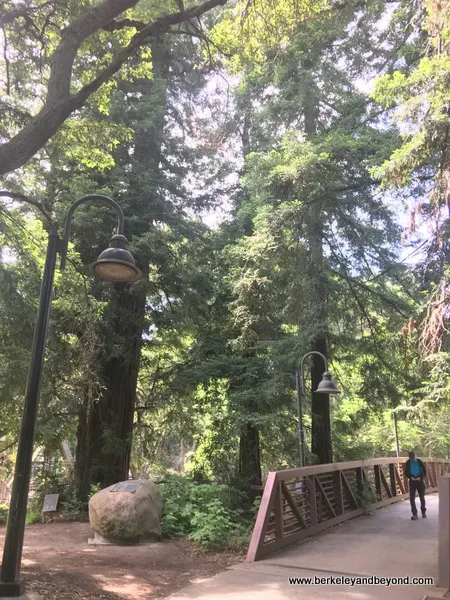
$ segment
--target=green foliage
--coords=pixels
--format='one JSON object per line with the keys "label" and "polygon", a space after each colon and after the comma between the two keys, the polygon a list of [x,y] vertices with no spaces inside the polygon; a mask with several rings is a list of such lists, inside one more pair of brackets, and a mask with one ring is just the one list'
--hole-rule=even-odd
{"label": "green foliage", "polygon": [[[392,413],[396,410],[402,454],[413,445],[419,454],[447,455],[450,447],[450,347],[448,338],[450,234],[445,220],[449,195],[449,15],[426,0],[424,14],[417,0],[392,5],[377,1],[343,4],[306,0],[238,0],[212,14],[211,45],[170,35],[142,47],[133,59],[60,129],[47,146],[44,161],[37,157],[19,176],[11,175],[7,185],[38,195],[61,228],[70,202],[83,194],[97,191],[118,199],[126,215],[126,233],[146,279],[124,290],[87,279],[79,265],[92,262],[109,241],[116,217],[102,206],[87,206],[75,214],[68,269],[56,275],[37,433],[38,446],[45,448],[45,469],[36,472],[29,519],[40,519],[44,494],[59,493],[64,518],[85,519],[89,484],[102,479],[94,472],[126,452],[133,436],[131,467],[134,476],[153,478],[176,472],[193,478],[168,477],[159,484],[165,499],[164,531],[168,535],[187,535],[202,546],[215,547],[247,538],[253,514],[239,488],[252,496],[268,471],[297,464],[298,450],[294,375],[300,356],[324,342],[332,372],[344,394],[331,402],[331,434],[335,460],[361,459],[396,453]],[[0,412],[0,469],[4,479],[12,470],[45,251],[46,229],[34,214],[9,205],[0,215]],[[58,30],[81,12],[79,4],[58,7],[47,28],[51,6],[44,3],[35,13],[35,27],[19,35],[14,23],[6,25],[9,65],[0,80],[11,88],[1,103],[0,135],[6,139],[21,127],[59,39]],[[132,38],[133,28],[103,30],[82,45],[74,71],[74,90],[87,82]],[[404,205],[412,199],[435,230],[427,242],[427,232],[415,231],[415,253],[425,240],[423,263],[404,262]],[[61,440],[78,441],[77,466],[86,466],[83,490],[74,490],[74,474],[56,458]],[[316,460],[317,401],[310,402],[310,379],[304,410],[308,461]],[[126,16],[132,19],[156,18],[168,10],[167,3],[140,1]],[[200,221],[205,212],[229,204],[228,220],[212,229]],[[371,98],[367,91],[374,73],[380,73]],[[31,32],[46,29],[37,40]]]}
{"label": "green foliage", "polygon": [[[216,481],[233,484],[236,474],[236,468],[238,460],[237,453],[238,440],[236,436],[236,427],[234,421],[229,415],[228,382],[224,381],[211,380],[205,388],[197,390],[198,401],[209,404],[216,407],[213,414],[205,414],[202,425],[202,432],[195,437],[195,450],[186,457],[185,471],[188,476],[200,481]],[[210,395],[214,388],[214,397]]]}
{"label": "green foliage", "polygon": [[91,484],[89,492],[88,500],[95,494],[99,492],[102,489],[100,484]]}
{"label": "green foliage", "polygon": [[384,186],[406,187],[423,174],[434,175],[435,185],[430,197],[435,206],[440,206],[445,202],[448,191],[448,184],[445,173],[448,164],[447,149],[447,140],[450,118],[448,107],[448,97],[450,89],[450,66],[449,43],[450,20],[447,6],[436,5],[430,0],[426,0],[424,4],[423,20],[417,20],[415,31],[410,30],[408,35],[416,35],[421,42],[416,45],[420,60],[415,55],[410,62],[403,60],[394,72],[380,76],[376,81],[373,98],[391,111],[391,117],[401,131],[403,143],[381,166],[373,169],[374,176],[382,178]]}
{"label": "green foliage", "polygon": [[60,504],[59,511],[65,520],[74,521],[88,521],[89,517],[88,508],[89,500],[93,495],[101,490],[101,486],[98,484],[92,484],[90,487],[89,493],[86,501],[80,499],[77,491],[72,481],[69,486],[73,489]]}
{"label": "green foliage", "polygon": [[226,53],[230,58],[230,69],[239,71],[243,66],[249,64],[259,66],[265,63],[268,53],[286,44],[297,28],[299,23],[308,19],[313,19],[315,15],[329,8],[329,0],[279,0],[275,2],[271,0],[258,0],[249,4],[242,0],[238,0],[231,8],[226,8],[219,23],[213,30],[212,38],[222,52]]}
{"label": "green foliage", "polygon": [[246,506],[245,495],[230,486],[215,484],[200,484],[181,477],[172,476],[160,482],[159,487],[164,500],[163,532],[168,536],[187,535],[192,541],[209,548],[223,548],[239,544],[248,541],[252,524],[252,513]]}
{"label": "green foliage", "polygon": [[31,510],[41,514],[43,506],[45,495],[52,494],[59,494],[59,502],[61,506],[64,502],[69,502],[73,495],[73,479],[71,470],[67,464],[60,458],[53,457],[49,462],[44,461],[40,469],[35,469],[35,486],[33,491],[33,495],[29,503]]}
{"label": "green foliage", "polygon": [[[366,92],[362,92],[356,82],[370,78],[375,68],[393,70],[398,63],[418,55],[409,35],[405,46],[405,26],[416,12],[414,2],[387,16],[384,3],[369,3],[357,18],[351,10],[327,11],[323,5],[296,6],[301,16],[285,39],[279,33],[295,3],[280,6],[280,20],[268,10],[266,23],[277,22],[265,31],[243,29],[237,36],[238,14],[232,6],[214,31],[217,43],[231,52],[230,69],[240,78],[235,91],[236,110],[233,117],[249,135],[242,137],[244,166],[233,199],[233,218],[212,237],[207,268],[197,254],[198,274],[209,274],[208,283],[196,278],[202,308],[196,304],[190,320],[155,332],[142,374],[145,394],[151,395],[152,413],[138,417],[137,438],[151,442],[147,451],[157,459],[160,471],[170,467],[201,479],[233,483],[243,475],[243,434],[250,425],[258,430],[263,472],[294,465],[298,457],[293,376],[299,357],[311,348],[318,336],[326,335],[333,371],[345,393],[331,404],[334,458],[343,460],[395,454],[392,409],[400,404],[409,406],[399,423],[401,446],[422,446],[434,420],[429,412],[426,426],[410,408],[417,403],[423,372],[414,336],[400,334],[407,320],[419,316],[425,291],[413,272],[397,262],[401,239],[393,197],[375,192],[380,171],[402,142],[397,129],[387,126]],[[309,450],[314,413],[308,400],[304,408]],[[317,232],[315,248],[324,260],[311,260],[313,233]],[[393,49],[387,64],[382,45],[386,42]],[[177,320],[182,313],[179,304],[172,309]]]}
{"label": "green foliage", "polygon": [[[80,501],[70,472],[60,472],[49,476],[42,473],[37,479],[39,484],[33,496],[28,503],[27,515],[26,520],[27,524],[40,523],[46,523],[50,521],[49,516],[42,512],[45,494],[60,493],[59,502],[57,512],[64,520],[71,521],[79,521],[83,522],[88,521],[88,502],[91,496],[101,490],[99,485],[92,485],[90,489],[87,501]],[[1,520],[2,507],[7,505],[0,506],[0,524]]]}
{"label": "green foliage", "polygon": [[0,504],[0,525],[4,525],[6,524],[9,510],[9,505],[5,504],[1,503],[3,504]]}
{"label": "green foliage", "polygon": [[[34,6],[25,3],[20,14],[14,10],[14,3],[8,0],[4,5],[4,37],[5,51],[9,56],[0,68],[1,79],[4,93],[0,102],[1,125],[0,134],[3,141],[13,138],[34,114],[39,113],[47,95],[50,111],[52,91],[47,90],[50,69],[58,65],[58,57],[62,62],[62,74],[66,61],[69,68],[67,87],[67,95],[79,93],[89,99],[80,102],[72,120],[65,124],[48,144],[48,155],[52,167],[68,158],[72,162],[100,171],[111,169],[116,163],[116,147],[129,138],[130,129],[108,120],[116,95],[123,86],[152,79],[154,72],[154,59],[150,44],[136,43],[137,30],[132,23],[151,24],[167,14],[180,10],[177,2],[163,2],[159,0],[150,3],[143,0],[134,2],[132,8],[120,11],[120,5],[116,15],[123,26],[99,26],[99,30],[88,28],[93,33],[84,38],[81,27],[78,42],[72,56],[64,58],[54,54],[60,43],[64,47],[62,33],[72,23],[84,18],[91,11],[91,18],[95,18],[97,7],[95,2],[65,2],[54,7],[44,2]],[[33,23],[31,29],[24,31],[20,24],[23,18]],[[113,68],[116,63],[125,63],[122,69]],[[41,90],[38,101],[34,104],[37,89]],[[177,40],[174,45],[184,46],[183,41]],[[127,47],[130,60],[124,60],[123,54],[127,55]],[[103,84],[95,91],[99,79]],[[110,25],[114,18],[112,13]]]}
{"label": "green foliage", "polygon": [[235,511],[231,512],[225,508],[219,498],[213,499],[207,499],[200,496],[198,500],[202,503],[197,509],[193,506],[188,508],[192,511],[190,521],[191,531],[188,535],[189,539],[204,546],[212,548],[217,548],[225,546],[231,546],[237,534],[241,533],[241,529],[240,525],[236,523],[236,516],[241,516]]}
{"label": "green foliage", "polygon": [[31,508],[27,510],[26,521],[26,525],[30,525],[44,522],[45,518],[43,515],[43,513],[38,511]]}
{"label": "green foliage", "polygon": [[75,489],[68,497],[65,501],[61,502],[59,510],[64,518],[70,521],[88,521],[88,508],[87,503],[82,501],[78,497]]}

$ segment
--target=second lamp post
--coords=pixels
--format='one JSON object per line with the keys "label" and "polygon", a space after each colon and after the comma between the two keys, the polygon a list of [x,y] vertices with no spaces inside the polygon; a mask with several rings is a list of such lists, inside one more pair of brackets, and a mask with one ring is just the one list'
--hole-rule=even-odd
{"label": "second lamp post", "polygon": [[305,438],[303,426],[302,397],[303,399],[305,396],[304,363],[307,358],[313,355],[318,355],[323,359],[325,366],[325,371],[315,393],[327,395],[330,394],[338,394],[340,391],[328,371],[328,362],[326,357],[321,353],[317,351],[311,351],[303,356],[300,362],[300,368],[296,372],[297,409],[298,415],[298,430],[300,467],[305,466]]}

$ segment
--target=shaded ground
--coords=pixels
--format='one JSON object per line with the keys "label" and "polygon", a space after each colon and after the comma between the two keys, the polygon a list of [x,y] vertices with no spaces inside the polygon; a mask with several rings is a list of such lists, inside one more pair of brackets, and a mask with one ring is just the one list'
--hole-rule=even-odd
{"label": "shaded ground", "polygon": [[[198,549],[186,540],[171,540],[156,544],[129,547],[107,546],[88,546],[87,539],[93,535],[88,523],[53,523],[32,525],[26,528],[22,568],[28,589],[40,593],[47,600],[103,599],[108,600],[147,600],[165,597],[194,582],[210,577],[242,559],[238,552],[217,553]],[[0,528],[0,548],[3,549],[5,527]]]}

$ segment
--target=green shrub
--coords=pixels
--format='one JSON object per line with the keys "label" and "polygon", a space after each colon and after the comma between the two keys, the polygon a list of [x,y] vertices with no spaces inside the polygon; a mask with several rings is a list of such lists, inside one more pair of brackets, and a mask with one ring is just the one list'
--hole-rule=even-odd
{"label": "green shrub", "polygon": [[90,498],[96,493],[101,490],[100,484],[91,484],[87,502],[85,502],[80,500],[75,491],[72,491],[65,501],[61,502],[61,507],[60,511],[64,518],[71,521],[86,521],[89,519],[88,512],[88,503]]}
{"label": "green shrub", "polygon": [[188,535],[189,539],[203,546],[211,548],[219,548],[228,545],[233,545],[233,540],[241,531],[242,525],[240,515],[225,508],[219,498],[215,498],[207,503],[196,507],[192,507],[192,513],[190,517],[190,524],[192,529]]}
{"label": "green shrub", "polygon": [[88,520],[88,507],[87,503],[79,500],[75,492],[72,492],[70,496],[65,501],[61,502],[60,511],[64,518],[71,521],[84,521]]}
{"label": "green shrub", "polygon": [[102,487],[101,485],[97,483],[98,484],[91,484],[90,486],[90,490],[88,496],[88,502],[92,496],[100,491],[101,491]]}
{"label": "green shrub", "polygon": [[179,476],[172,476],[158,483],[164,500],[164,512],[162,524],[164,534],[168,536],[185,535],[191,540],[204,547],[220,549],[229,546],[239,546],[248,542],[249,537],[253,523],[254,509],[248,506],[246,496],[240,491],[227,485],[215,484],[200,484]]}
{"label": "green shrub", "polygon": [[180,535],[187,535],[190,530],[190,518],[191,496],[195,483],[184,478],[175,476],[172,476],[159,483],[159,489],[162,495],[164,502],[164,511],[162,523],[162,527],[165,534],[170,537]]}
{"label": "green shrub", "polygon": [[[68,521],[79,521],[83,522],[88,520],[88,502],[84,502],[78,499],[76,492],[72,489],[69,493],[69,483],[65,482],[63,489],[65,490],[64,494],[60,495],[60,500],[58,508],[58,512]],[[27,525],[39,522],[43,523],[50,522],[52,519],[46,514],[42,512],[43,504],[43,494],[36,494],[29,500],[26,521]],[[101,485],[91,485],[89,494],[89,498],[101,489]],[[0,524],[2,513],[0,504]]]}
{"label": "green shrub", "polygon": [[6,524],[9,510],[9,506],[6,504],[0,504],[0,524]]}
{"label": "green shrub", "polygon": [[31,509],[27,511],[26,520],[26,525],[29,525],[43,522],[43,513],[35,510]]}
{"label": "green shrub", "polygon": [[[26,520],[27,525],[43,521],[42,518],[41,512],[33,507],[32,501],[30,501],[27,511]],[[6,525],[7,521],[9,509],[9,504],[0,504],[0,525]]]}

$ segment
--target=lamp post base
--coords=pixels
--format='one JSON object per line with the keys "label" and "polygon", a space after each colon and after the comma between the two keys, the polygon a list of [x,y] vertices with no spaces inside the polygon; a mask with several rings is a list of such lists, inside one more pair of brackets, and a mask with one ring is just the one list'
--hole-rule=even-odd
{"label": "lamp post base", "polygon": [[0,582],[0,598],[26,598],[25,593],[25,587],[24,580],[20,579],[20,580],[13,582]]}

